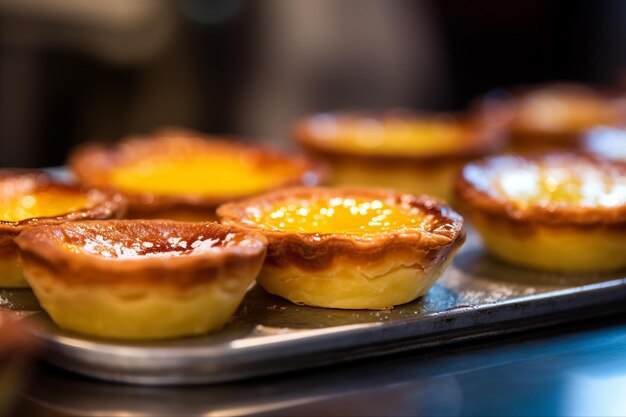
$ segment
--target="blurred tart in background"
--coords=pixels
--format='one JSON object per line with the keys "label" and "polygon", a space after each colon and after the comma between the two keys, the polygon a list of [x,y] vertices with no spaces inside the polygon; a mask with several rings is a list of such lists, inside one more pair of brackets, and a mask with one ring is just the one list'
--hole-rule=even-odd
{"label": "blurred tart in background", "polygon": [[111,339],[162,339],[201,334],[221,328],[228,322],[259,272],[266,252],[266,239],[260,234],[239,231],[214,223],[187,223],[164,220],[113,220],[69,223],[59,225],[28,228],[16,238],[23,264],[25,275],[42,307],[59,327],[82,334]]}
{"label": "blurred tart in background", "polygon": [[499,124],[490,119],[469,115],[463,117],[447,114],[423,114],[396,111],[379,114],[352,113],[320,114],[299,121],[294,127],[293,134],[298,143],[315,156],[326,161],[330,167],[330,183],[334,185],[355,185],[391,188],[415,194],[427,194],[447,199],[451,197],[455,174],[462,164],[470,159],[485,155],[498,149],[501,145]]}
{"label": "blurred tart in background", "polygon": [[[537,151],[572,150],[580,148],[580,138],[582,133],[593,127],[605,125],[616,125],[626,120],[626,103],[624,99],[583,85],[559,83],[514,90],[510,99],[500,101],[500,105],[507,108],[510,113],[508,126],[509,150],[522,153]],[[487,107],[497,108],[498,104]]]}
{"label": "blurred tart in background", "polygon": [[476,227],[489,251],[498,258],[517,265],[544,270],[567,271],[608,271],[626,268],[626,163],[601,159],[588,155],[573,153],[554,153],[535,156],[496,156],[469,163],[462,170],[455,185],[460,207],[465,218]]}
{"label": "blurred tart in background", "polygon": [[45,224],[49,225],[72,221],[79,221],[93,219],[106,219],[119,217],[125,209],[123,198],[118,195],[109,194],[93,189],[87,189],[55,181],[50,175],[40,171],[10,170],[0,170],[0,287],[28,287],[23,277],[14,240],[21,231],[28,227]]}
{"label": "blurred tart in background", "polygon": [[465,239],[462,218],[440,200],[425,196],[416,196],[385,190],[358,188],[293,188],[265,194],[249,199],[220,206],[217,213],[224,224],[264,234],[268,240],[268,255],[257,282],[269,292],[283,297],[294,303],[320,307],[348,309],[383,309],[410,302],[425,294],[441,274]]}
{"label": "blurred tart in background", "polygon": [[160,218],[201,221],[215,219],[215,207],[222,203],[289,185],[317,185],[321,178],[321,171],[315,163],[303,157],[283,154],[256,146],[207,137],[189,131],[177,130],[166,130],[149,137],[133,137],[113,146],[91,144],[74,151],[69,159],[69,166],[82,183],[107,189],[122,193],[129,200],[129,218]]}

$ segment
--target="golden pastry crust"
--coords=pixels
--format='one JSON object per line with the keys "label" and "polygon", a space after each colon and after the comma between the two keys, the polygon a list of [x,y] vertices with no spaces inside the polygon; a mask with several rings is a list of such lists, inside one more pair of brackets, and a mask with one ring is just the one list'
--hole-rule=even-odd
{"label": "golden pastry crust", "polygon": [[[28,287],[23,277],[17,254],[17,248],[13,239],[25,228],[40,225],[50,225],[59,224],[70,221],[80,221],[94,219],[101,219],[120,218],[125,212],[125,201],[121,195],[104,192],[96,189],[88,189],[55,181],[51,176],[41,171],[19,170],[0,170],[0,234],[0,287]],[[42,208],[44,212],[48,212],[51,205],[58,204],[58,212],[53,212],[45,213],[51,215],[38,215],[36,210],[30,213],[35,217],[29,217],[29,207],[36,206],[37,198],[43,196]],[[26,206],[21,206],[17,214],[22,214],[19,218],[9,219],[15,208],[15,201],[22,198],[30,199]],[[77,204],[81,207],[68,207],[65,213],[62,201],[66,199],[72,200],[71,206]]]}
{"label": "golden pastry crust", "polygon": [[94,221],[28,228],[15,239],[24,265],[26,277],[43,307],[60,326],[78,332],[102,337],[126,339],[156,339],[203,333],[223,326],[232,315],[259,271],[266,252],[266,239],[260,234],[239,231],[216,223],[190,223],[161,220],[113,220],[109,221]]}
{"label": "golden pastry crust", "polygon": [[483,159],[466,165],[457,179],[456,190],[460,209],[482,236],[484,244],[491,253],[508,262],[531,268],[560,271],[593,272],[617,270],[626,267],[626,164],[573,153],[539,155],[534,157],[502,156]]}
{"label": "golden pastry crust", "polygon": [[[323,307],[381,309],[411,301],[425,293],[434,282],[452,256],[465,240],[462,218],[440,200],[431,197],[403,194],[388,190],[357,188],[293,188],[274,192],[239,202],[219,206],[217,213],[223,223],[247,230],[261,231],[268,239],[268,257],[257,282],[269,291],[299,303]],[[372,200],[394,207],[420,220],[413,225],[386,231],[373,231],[364,234],[299,232],[271,229],[255,223],[254,214],[278,204],[301,200],[330,199],[336,198]]]}
{"label": "golden pastry crust", "polygon": [[[572,180],[582,184],[587,179],[599,184],[605,180],[612,183],[626,184],[626,163],[602,159],[579,153],[553,153],[533,156],[502,156],[490,157],[467,164],[461,171],[456,183],[456,195],[464,206],[497,217],[507,219],[514,222],[526,222],[556,225],[586,226],[607,225],[626,225],[626,203],[594,204],[590,201],[581,204],[558,201],[541,200],[534,204],[513,199],[499,191],[493,184],[503,179],[502,175],[508,175],[511,187],[519,185],[513,183],[525,176],[530,182],[534,177],[530,178],[537,169],[551,169],[572,172]],[[613,193],[620,194],[614,198],[625,199],[618,188]],[[506,184],[499,187],[510,187]],[[585,191],[580,187],[580,193]]]}
{"label": "golden pastry crust", "polygon": [[[120,192],[129,200],[130,217],[141,218],[153,218],[169,213],[181,220],[201,218],[210,219],[214,218],[214,210],[219,204],[276,188],[293,185],[304,185],[311,186],[319,184],[323,176],[323,167],[310,160],[298,155],[288,155],[261,147],[203,135],[187,130],[168,129],[159,131],[149,137],[130,137],[116,145],[110,146],[95,144],[83,146],[72,153],[68,161],[69,166],[82,183]],[[191,192],[182,190],[178,192],[163,192],[130,190],[117,184],[112,180],[112,176],[118,169],[131,167],[158,158],[162,159],[175,158],[180,161],[188,160],[192,161],[204,155],[212,157],[224,155],[224,159],[238,160],[255,170],[261,177],[265,171],[280,169],[285,170],[281,178],[259,189],[242,193],[223,192],[213,195],[201,192]],[[211,163],[206,163],[201,169],[211,169]]]}
{"label": "golden pastry crust", "polygon": [[[302,146],[311,152],[336,160],[365,160],[384,166],[397,166],[397,164],[406,164],[418,169],[427,169],[446,162],[470,159],[490,153],[500,148],[503,143],[499,123],[491,122],[486,118],[471,114],[467,115],[416,113],[405,111],[394,111],[380,114],[354,113],[319,114],[301,120],[294,125],[292,135]],[[406,148],[390,140],[387,144],[384,138],[397,133],[400,128],[404,134],[416,128],[418,132],[411,135],[412,142],[419,142],[419,130],[426,129],[423,133],[432,142],[432,135],[445,135],[448,139],[446,145],[439,148],[412,148],[408,142]],[[346,140],[347,135],[351,137],[357,134],[372,139],[361,145],[359,140]]]}

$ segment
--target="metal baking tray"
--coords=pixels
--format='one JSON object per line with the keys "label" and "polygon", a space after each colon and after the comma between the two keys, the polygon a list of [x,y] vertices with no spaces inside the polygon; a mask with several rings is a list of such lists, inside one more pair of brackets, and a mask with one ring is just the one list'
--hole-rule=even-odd
{"label": "metal baking tray", "polygon": [[75,372],[104,380],[138,384],[161,385],[210,383],[242,379],[280,372],[296,370],[362,358],[391,354],[403,350],[436,346],[484,336],[502,334],[594,316],[606,315],[626,309],[626,273],[595,275],[561,275],[533,272],[502,264],[485,254],[478,240],[470,232],[470,238],[442,277],[426,296],[411,303],[389,310],[379,311],[323,309],[294,305],[257,287],[249,292],[231,323],[222,330],[206,336],[156,342],[115,342],[85,337],[60,329],[42,312],[31,290],[0,290],[0,307],[31,323],[32,332],[42,341],[48,362]]}

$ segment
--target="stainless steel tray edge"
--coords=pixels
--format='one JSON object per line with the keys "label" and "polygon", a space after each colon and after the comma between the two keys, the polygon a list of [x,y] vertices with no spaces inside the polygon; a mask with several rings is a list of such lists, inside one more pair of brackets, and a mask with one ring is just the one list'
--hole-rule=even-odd
{"label": "stainless steel tray edge", "polygon": [[215,383],[260,376],[391,353],[397,351],[446,344],[479,337],[490,336],[611,313],[626,307],[626,279],[619,279],[559,291],[525,297],[486,305],[461,307],[430,314],[415,319],[395,320],[304,330],[285,329],[256,325],[248,337],[212,346],[160,347],[142,347],[107,345],[59,336],[41,330],[35,333],[45,342],[51,363],[91,377],[119,382],[152,385]]}

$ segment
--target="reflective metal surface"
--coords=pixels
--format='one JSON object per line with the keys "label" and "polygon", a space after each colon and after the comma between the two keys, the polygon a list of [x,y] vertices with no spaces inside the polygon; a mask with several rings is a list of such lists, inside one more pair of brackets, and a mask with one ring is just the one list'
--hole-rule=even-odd
{"label": "reflective metal surface", "polygon": [[[312,308],[293,305],[256,288],[249,293],[232,323],[222,331],[208,336],[153,343],[126,343],[103,341],[83,337],[63,331],[54,325],[44,313],[37,313],[28,318],[36,324],[36,335],[46,342],[49,362],[86,375],[113,381],[147,384],[180,384],[227,381],[308,368],[355,359],[385,355],[411,349],[438,346],[481,336],[499,334],[610,313],[625,308],[626,282],[622,274],[591,276],[539,274],[501,264],[485,255],[477,242],[471,238],[438,284],[422,299],[389,311],[348,311]],[[4,307],[20,312],[37,310],[36,301],[28,290],[0,292]]]}
{"label": "reflective metal surface", "polygon": [[153,387],[112,384],[86,378],[48,366],[41,366],[12,416],[39,416],[241,416],[245,415],[294,416],[349,415],[378,416],[424,415],[471,416],[539,416],[626,415],[626,404],[623,393],[626,376],[626,313],[611,317],[578,322],[511,335],[500,335],[490,338],[392,355],[374,360],[360,360],[352,363],[228,383],[186,387]]}

